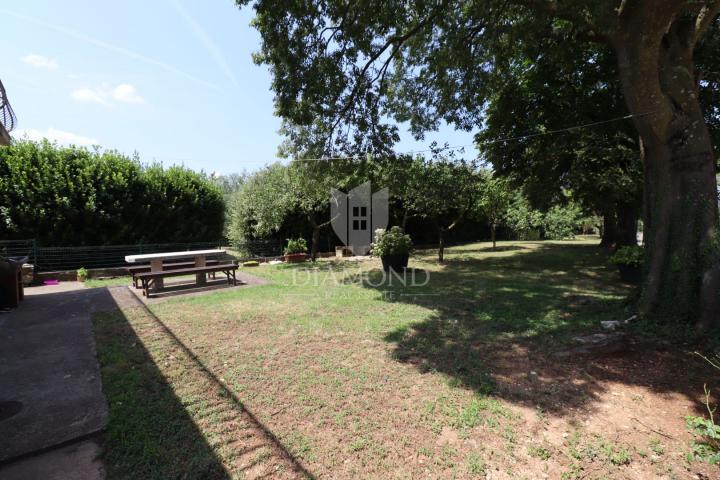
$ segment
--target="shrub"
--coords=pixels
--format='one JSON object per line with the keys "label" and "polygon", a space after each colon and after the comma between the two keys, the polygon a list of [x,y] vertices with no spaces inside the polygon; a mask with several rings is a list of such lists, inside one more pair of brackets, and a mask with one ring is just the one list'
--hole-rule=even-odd
{"label": "shrub", "polygon": [[77,269],[76,273],[78,278],[80,279],[84,279],[87,278],[88,274],[88,272],[86,268],[82,267],[78,269]]}
{"label": "shrub", "polygon": [[218,241],[223,235],[224,207],[222,192],[203,175],[181,167],[144,166],[139,161],[112,151],[100,151],[74,147],[62,147],[46,142],[15,141],[12,145],[0,147],[0,239],[34,239],[42,246],[66,246]]}
{"label": "shrub", "polygon": [[[717,406],[713,407],[710,404],[710,389],[704,384],[704,403],[708,412],[708,418],[695,416],[685,416],[686,425],[696,438],[691,456],[696,459],[701,460],[713,465],[720,464],[720,427],[715,420],[715,414],[717,410]],[[716,369],[720,370],[720,357],[714,360],[712,360],[697,352],[694,352],[699,356],[705,360]]]}
{"label": "shrub", "polygon": [[644,249],[639,246],[622,246],[610,257],[609,262],[613,264],[620,265],[640,266],[643,262],[644,258]]}
{"label": "shrub", "polygon": [[404,233],[400,227],[394,226],[389,230],[381,229],[375,230],[375,241],[372,245],[371,251],[373,255],[378,256],[401,255],[408,254],[412,251],[413,245],[410,236]]}
{"label": "shrub", "polygon": [[539,240],[540,236],[539,227],[542,227],[543,214],[537,210],[533,210],[528,200],[521,193],[517,193],[507,209],[505,216],[506,225],[513,230],[518,240]]}
{"label": "shrub", "polygon": [[296,239],[287,239],[287,245],[284,250],[284,254],[288,255],[300,253],[307,253],[308,248],[307,247],[307,241],[303,238]]}
{"label": "shrub", "polygon": [[544,230],[545,238],[552,240],[561,240],[574,238],[575,233],[580,229],[582,218],[582,213],[580,207],[573,203],[566,205],[556,205],[550,208],[545,214],[542,221],[542,225]]}

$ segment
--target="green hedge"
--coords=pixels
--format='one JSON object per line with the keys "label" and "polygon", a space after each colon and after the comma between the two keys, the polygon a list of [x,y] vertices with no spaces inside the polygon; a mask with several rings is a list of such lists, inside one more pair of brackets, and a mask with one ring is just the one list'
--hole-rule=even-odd
{"label": "green hedge", "polygon": [[10,146],[0,147],[0,239],[34,238],[42,245],[63,246],[215,241],[223,237],[224,204],[221,192],[203,175],[181,167],[144,166],[138,161],[110,151],[102,152],[73,147],[62,147],[46,142],[19,141]]}

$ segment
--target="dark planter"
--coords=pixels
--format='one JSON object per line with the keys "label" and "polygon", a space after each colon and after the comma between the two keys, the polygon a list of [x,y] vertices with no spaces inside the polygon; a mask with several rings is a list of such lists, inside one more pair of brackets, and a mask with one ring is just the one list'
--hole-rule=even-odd
{"label": "dark planter", "polygon": [[385,272],[389,272],[391,269],[397,272],[402,271],[407,268],[409,258],[409,254],[399,254],[395,255],[391,255],[381,256],[382,265]]}
{"label": "dark planter", "polygon": [[641,282],[642,278],[642,265],[637,265],[617,264],[620,275],[621,280],[628,283],[632,283],[637,284]]}
{"label": "dark planter", "polygon": [[287,263],[301,263],[306,261],[308,257],[308,253],[294,253],[292,254],[288,254],[284,255],[284,261]]}

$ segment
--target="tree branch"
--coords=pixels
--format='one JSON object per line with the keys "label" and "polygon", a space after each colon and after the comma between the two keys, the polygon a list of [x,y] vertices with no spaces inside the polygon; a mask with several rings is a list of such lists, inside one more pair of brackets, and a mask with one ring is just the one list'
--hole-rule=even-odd
{"label": "tree branch", "polygon": [[583,15],[579,9],[560,9],[556,1],[550,0],[545,1],[529,0],[519,0],[517,3],[524,6],[534,12],[547,14],[553,17],[570,22],[577,27],[576,35],[579,39],[596,43],[601,43],[610,44],[610,37],[608,32],[604,32],[594,23]]}
{"label": "tree branch", "polygon": [[697,43],[711,25],[720,12],[720,0],[713,0],[702,7],[696,18],[693,44]]}
{"label": "tree branch", "polygon": [[[432,22],[442,11],[449,3],[444,1],[426,18],[417,24],[402,35],[396,35],[389,38],[382,47],[378,50],[368,59],[358,75],[357,74],[355,84],[343,107],[338,114],[336,119],[330,131],[330,135],[334,131],[347,113],[352,107],[362,84],[362,81],[370,68],[391,46],[395,45],[391,58],[407,40],[411,38]],[[379,77],[377,77],[373,81]]]}

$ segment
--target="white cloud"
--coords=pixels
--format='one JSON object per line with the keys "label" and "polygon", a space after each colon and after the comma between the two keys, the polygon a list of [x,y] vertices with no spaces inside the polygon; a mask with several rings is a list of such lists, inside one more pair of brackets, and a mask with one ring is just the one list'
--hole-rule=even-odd
{"label": "white cloud", "polygon": [[137,92],[136,88],[132,85],[128,84],[121,84],[112,89],[112,96],[116,101],[126,103],[145,103],[144,98],[140,96]]}
{"label": "white cloud", "polygon": [[57,129],[51,127],[43,131],[35,129],[19,129],[14,131],[12,136],[16,138],[26,138],[35,141],[39,141],[43,139],[47,139],[52,142],[56,142],[60,144],[71,145],[86,146],[99,145],[100,142],[96,139]]}
{"label": "white cloud", "polygon": [[80,102],[95,103],[107,106],[111,106],[115,103],[122,103],[141,104],[146,103],[144,98],[137,93],[137,89],[132,85],[128,84],[120,84],[114,87],[104,83],[102,86],[95,88],[83,88],[75,90],[71,93],[71,97],[75,100]]}
{"label": "white cloud", "polygon": [[107,100],[107,93],[98,89],[83,88],[73,91],[70,96],[75,100],[80,102],[97,103],[109,106],[110,104]]}
{"label": "white cloud", "polygon": [[36,68],[46,68],[44,69],[54,70],[58,68],[57,60],[40,55],[34,54],[29,54],[23,57],[22,56],[22,61]]}

